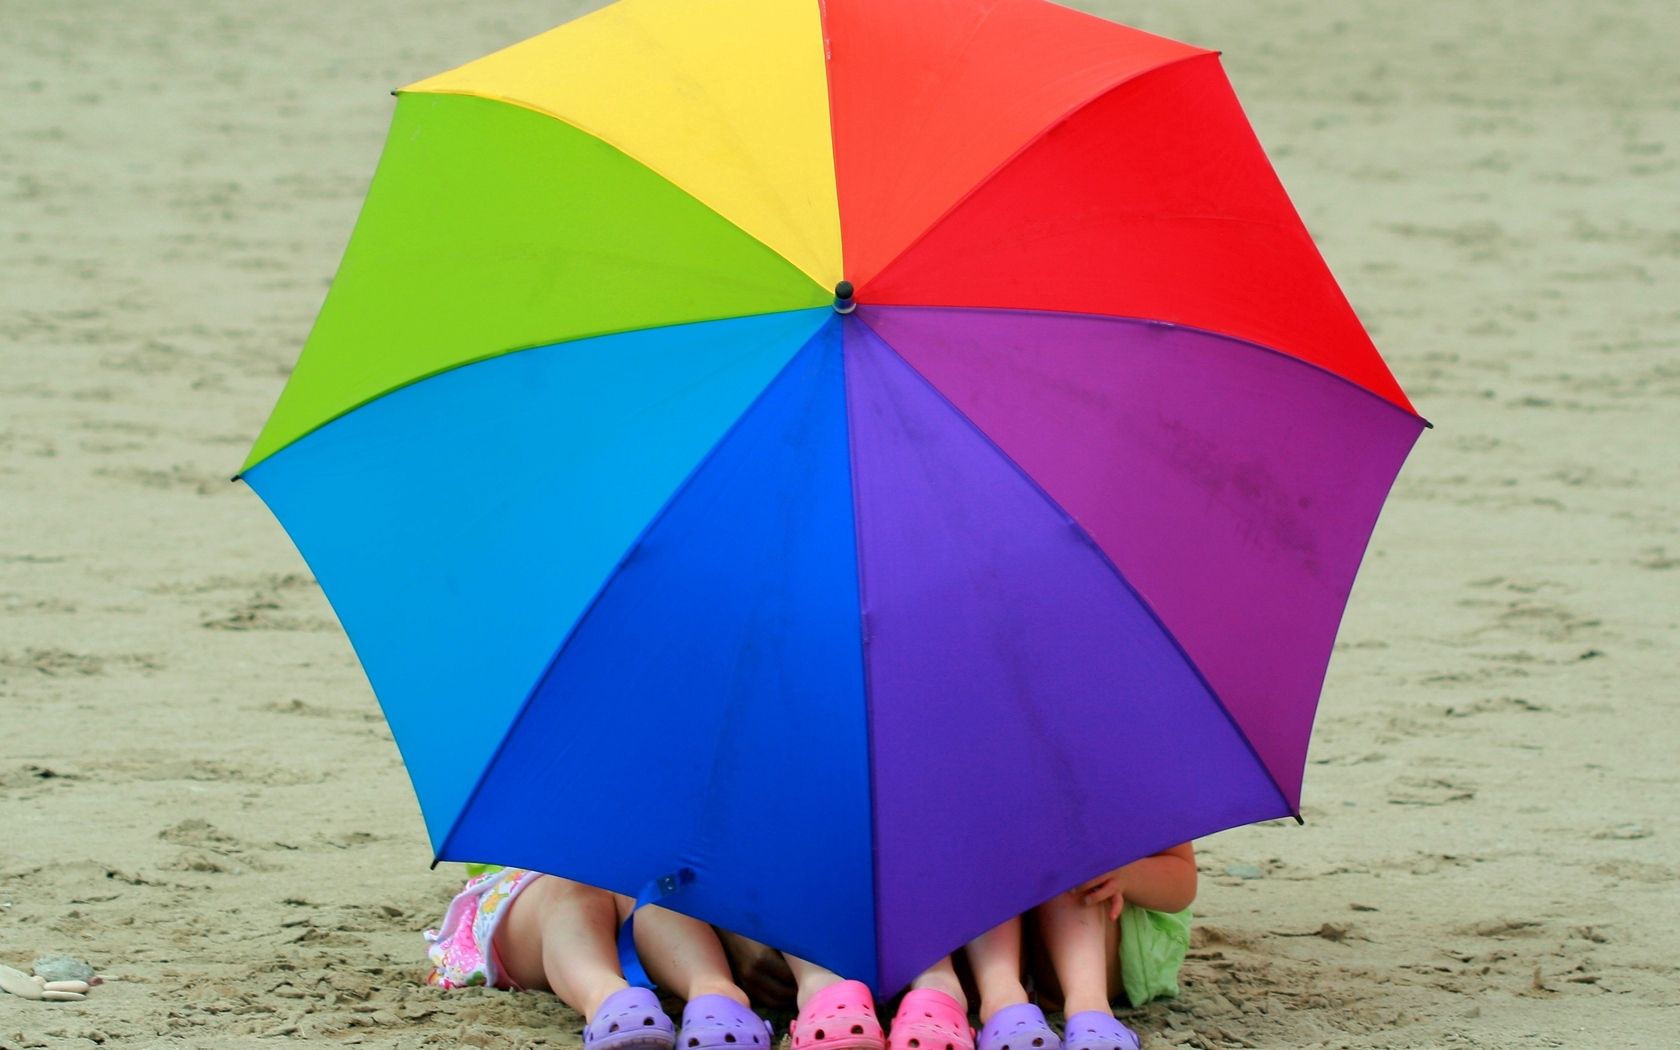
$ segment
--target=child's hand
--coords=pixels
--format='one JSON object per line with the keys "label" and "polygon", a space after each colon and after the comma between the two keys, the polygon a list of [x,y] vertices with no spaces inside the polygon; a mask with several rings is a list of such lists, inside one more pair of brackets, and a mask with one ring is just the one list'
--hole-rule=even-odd
{"label": "child's hand", "polygon": [[1104,901],[1108,902],[1108,916],[1111,921],[1118,919],[1124,906],[1124,892],[1121,878],[1124,868],[1107,873],[1077,887],[1073,892],[1074,896],[1087,906],[1096,905]]}
{"label": "child's hand", "polygon": [[1188,907],[1195,897],[1197,877],[1193,847],[1190,843],[1184,843],[1132,862],[1089,881],[1070,892],[1083,904],[1092,906],[1107,901],[1110,920],[1118,919],[1127,900],[1140,907],[1159,911],[1176,912]]}

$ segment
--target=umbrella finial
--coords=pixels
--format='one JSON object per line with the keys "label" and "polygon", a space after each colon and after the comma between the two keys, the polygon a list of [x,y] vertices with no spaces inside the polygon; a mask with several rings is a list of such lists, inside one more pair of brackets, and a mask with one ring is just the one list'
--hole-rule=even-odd
{"label": "umbrella finial", "polygon": [[843,315],[853,312],[857,305],[853,297],[854,289],[851,282],[843,280],[836,284],[834,291],[835,297],[833,307],[836,312]]}

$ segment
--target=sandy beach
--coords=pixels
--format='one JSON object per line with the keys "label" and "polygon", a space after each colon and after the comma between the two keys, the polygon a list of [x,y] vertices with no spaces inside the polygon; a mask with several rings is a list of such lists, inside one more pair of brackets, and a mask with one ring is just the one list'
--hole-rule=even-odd
{"label": "sandy beach", "polygon": [[[1201,842],[1202,892],[1182,997],[1127,1014],[1151,1048],[1670,1047],[1680,1044],[1680,749],[1673,678],[1680,635],[1680,72],[1680,7],[1666,1],[1174,4],[1120,0],[1073,5],[1225,52],[1226,68],[1306,221],[1409,396],[1433,422],[1401,476],[1358,579],[1325,689],[1306,780],[1305,823],[1245,828]],[[425,988],[421,937],[460,883],[457,865],[436,869],[399,756],[342,631],[288,539],[251,491],[230,483],[304,340],[355,218],[392,112],[389,90],[538,32],[594,4],[362,0],[346,5],[13,0],[0,9],[0,734],[0,961],[21,967],[48,951],[88,958],[108,979],[82,1004],[37,1003],[0,995],[0,1047],[262,1047],[280,1036],[373,1047],[580,1046],[580,1019],[547,994]]]}

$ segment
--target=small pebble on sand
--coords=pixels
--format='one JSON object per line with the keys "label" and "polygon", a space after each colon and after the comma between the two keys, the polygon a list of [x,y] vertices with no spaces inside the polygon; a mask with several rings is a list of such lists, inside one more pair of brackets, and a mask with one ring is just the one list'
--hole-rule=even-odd
{"label": "small pebble on sand", "polygon": [[36,958],[33,963],[33,972],[48,982],[67,981],[84,981],[92,984],[95,973],[94,968],[86,962],[64,955],[49,955]]}

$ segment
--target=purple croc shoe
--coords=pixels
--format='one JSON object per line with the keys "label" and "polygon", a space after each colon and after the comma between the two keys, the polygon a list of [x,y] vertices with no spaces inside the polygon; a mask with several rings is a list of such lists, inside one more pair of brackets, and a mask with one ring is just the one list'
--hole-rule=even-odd
{"label": "purple croc shoe", "polygon": [[977,1050],[1062,1050],[1062,1042],[1038,1006],[1028,1003],[1007,1006],[997,1011],[983,1026],[978,1037]]}
{"label": "purple croc shoe", "polygon": [[750,1008],[722,995],[701,995],[690,1001],[685,1008],[677,1041],[679,1050],[773,1050],[773,1032],[769,1023],[758,1017]]}
{"label": "purple croc shoe", "polygon": [[655,994],[646,988],[632,987],[615,992],[605,999],[584,1031],[584,1050],[672,1050],[675,1040],[673,1021],[663,1011]]}
{"label": "purple croc shoe", "polygon": [[1067,1018],[1065,1025],[1065,1050],[1140,1050],[1139,1036],[1110,1013],[1102,1011],[1085,1011]]}

